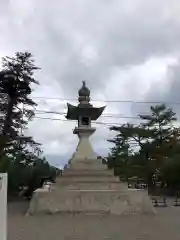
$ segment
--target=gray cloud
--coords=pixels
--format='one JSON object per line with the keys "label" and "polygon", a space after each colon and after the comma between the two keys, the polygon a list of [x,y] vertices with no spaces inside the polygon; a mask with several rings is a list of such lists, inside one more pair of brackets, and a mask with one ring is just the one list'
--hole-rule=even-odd
{"label": "gray cloud", "polygon": [[[100,98],[104,100],[115,99],[149,100],[156,99],[166,101],[174,101],[179,99],[179,66],[170,65],[166,58],[178,58],[180,46],[180,9],[178,0],[171,1],[158,0],[160,1],[128,0],[124,1],[81,0],[73,1],[67,0],[50,2],[46,0],[29,0],[25,1],[18,0],[14,1],[0,1],[0,28],[1,32],[0,45],[0,56],[11,55],[15,52],[27,50],[34,54],[37,64],[43,69],[36,75],[42,85],[35,90],[34,96],[41,96],[67,98],[75,98],[82,80],[87,80],[92,93],[92,99]],[[58,156],[62,155],[68,157],[76,146],[76,138],[72,136],[72,129],[76,123],[55,123],[50,120],[36,120],[30,126],[30,131],[36,138],[42,142],[46,153],[50,155]],[[147,110],[147,105],[142,106],[134,104],[122,103],[108,103],[105,113],[121,113],[129,116]],[[97,151],[108,153],[108,145],[105,141],[110,133],[98,124],[98,129],[92,140]],[[50,110],[65,111],[65,106],[59,100],[49,105],[41,100],[38,108],[46,108]],[[108,122],[122,122],[127,120],[114,118],[106,119],[102,117],[99,121]],[[42,126],[50,125],[49,129]]]}
{"label": "gray cloud", "polygon": [[[161,1],[148,3],[144,4],[143,1],[125,2],[114,1],[110,4],[100,1],[96,2],[92,1],[76,1],[76,4],[69,1],[61,1],[61,3],[56,2],[51,6],[48,1],[43,1],[43,7],[42,9],[42,0],[35,4],[33,0],[29,8],[23,7],[24,13],[18,17],[19,12],[19,8],[12,5],[16,10],[14,11],[15,23],[9,16],[9,25],[12,26],[10,33],[12,37],[17,33],[15,40],[15,44],[26,47],[33,51],[40,62],[44,70],[50,77],[59,82],[67,94],[71,95],[73,90],[74,95],[77,86],[83,78],[87,78],[92,88],[103,86],[105,81],[107,81],[112,67],[116,66],[121,67],[125,65],[129,65],[140,64],[150,57],[158,55],[165,55],[176,51],[180,41],[179,25],[179,21],[174,17],[174,13],[176,5],[172,6],[165,4]],[[91,66],[87,66],[87,59],[83,55],[83,51],[88,45],[95,51],[97,56]],[[68,87],[71,83],[71,88]],[[26,35],[24,31],[26,28]]]}
{"label": "gray cloud", "polygon": [[167,66],[167,70],[166,75],[163,81],[162,81],[158,84],[155,83],[151,85],[151,86],[145,97],[144,101],[150,102],[153,101],[158,103],[140,104],[139,103],[137,107],[136,105],[136,111],[146,112],[150,109],[149,108],[151,105],[160,104],[164,102],[168,108],[172,108],[173,110],[177,115],[177,116],[179,120],[180,114],[180,93],[179,95],[180,89],[180,61],[177,57],[177,62],[172,65]]}

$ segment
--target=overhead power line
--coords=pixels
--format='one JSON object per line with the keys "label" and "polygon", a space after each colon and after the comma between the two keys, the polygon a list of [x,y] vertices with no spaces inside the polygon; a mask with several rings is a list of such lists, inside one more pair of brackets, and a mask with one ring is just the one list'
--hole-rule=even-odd
{"label": "overhead power line", "polygon": [[[100,116],[99,118],[103,117],[108,118],[116,118],[120,119],[118,118],[125,119],[139,119],[144,120],[142,119],[141,118],[137,116],[138,117],[134,116],[115,116],[111,115],[107,116],[105,115]],[[58,115],[65,116],[65,114],[64,114],[60,114]],[[47,113],[42,113],[45,114]]]}
{"label": "overhead power line", "polygon": [[[106,117],[121,118],[129,118],[136,119],[140,119],[140,117],[138,116],[133,116],[135,117],[131,116],[125,116],[122,114],[115,114],[112,113],[108,114],[103,114],[99,117]],[[51,114],[64,115],[65,117],[66,113],[64,112],[51,111],[41,110],[36,110],[37,114]]]}
{"label": "overhead power line", "polygon": [[[141,117],[137,115],[138,116],[128,116],[121,114],[103,114],[99,117],[101,118],[102,117],[110,118],[125,119],[134,119],[144,121],[146,121],[146,119],[142,119]],[[58,115],[63,116],[65,117],[66,113],[62,112],[51,111],[41,110],[37,110],[37,114],[54,114]],[[55,119],[47,117],[48,118],[44,117],[43,119],[61,120],[70,121],[72,120],[66,119],[56,119],[55,117]],[[141,115],[146,115],[149,113],[140,113],[142,114],[138,114]],[[91,121],[96,123],[98,121]],[[120,124],[118,123],[111,123],[114,124]],[[40,118],[42,118],[41,116]]]}
{"label": "overhead power line", "polygon": [[[143,104],[167,104],[176,105],[180,105],[180,101],[150,101],[128,100],[121,100],[117,99],[111,100],[98,99],[94,99],[92,100],[91,98],[91,102],[99,102],[116,103],[126,103]],[[70,101],[78,101],[78,98],[68,98],[52,97],[42,97],[44,96],[34,97],[32,95],[32,99],[47,100],[53,100]],[[0,93],[0,95],[4,95],[6,94]]]}
{"label": "overhead power line", "polygon": [[[55,118],[45,117],[39,117],[35,116],[34,118],[44,120],[60,121],[67,122],[76,122],[76,120],[62,119]],[[99,124],[109,126],[117,125],[121,125],[124,123],[109,123],[96,121],[92,121],[93,124]]]}
{"label": "overhead power line", "polygon": [[[180,101],[143,101],[127,100],[116,100],[118,99],[112,100],[94,99],[90,101],[95,102],[101,102],[118,103],[127,103],[144,104],[165,104],[180,105]],[[53,100],[70,101],[77,101],[77,98],[68,98],[70,99],[55,97],[31,97],[34,99],[38,99]]]}
{"label": "overhead power line", "polygon": [[[70,123],[68,122],[76,122],[76,120],[64,119],[57,118],[43,117],[39,117],[35,116],[34,118],[44,120],[50,120],[55,121],[66,122]],[[92,121],[93,124],[97,124],[109,126],[109,127],[112,126],[120,126],[125,123],[123,122],[124,123],[116,122],[104,122],[96,121]],[[168,124],[165,126],[171,126],[171,128],[173,124]],[[132,123],[130,124],[135,125],[136,125],[138,124]],[[144,120],[142,119],[138,118],[140,119],[138,120]],[[123,120],[123,117],[122,118]],[[157,125],[158,127],[158,124]]]}
{"label": "overhead power line", "polygon": [[[143,119],[139,116],[142,115],[148,115],[148,113],[140,113],[136,116],[128,116],[121,114],[116,114],[110,113],[112,114],[102,114],[99,118],[103,117],[112,118],[128,119],[134,119],[141,120],[145,121],[147,119]],[[64,112],[49,111],[43,110],[36,110],[37,112],[37,114],[55,114],[60,115],[65,117],[66,113]]]}

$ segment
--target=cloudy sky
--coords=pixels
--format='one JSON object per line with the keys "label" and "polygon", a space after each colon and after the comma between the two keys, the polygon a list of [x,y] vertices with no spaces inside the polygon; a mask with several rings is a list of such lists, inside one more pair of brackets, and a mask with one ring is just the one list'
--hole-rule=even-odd
{"label": "cloudy sky", "polygon": [[[41,86],[35,88],[33,98],[39,104],[36,117],[29,127],[29,131],[37,141],[41,142],[45,153],[51,163],[57,166],[65,164],[72,155],[77,143],[77,137],[72,134],[72,130],[75,126],[75,122],[63,121],[65,119],[63,114],[66,110],[66,104],[67,100],[76,105],[77,92],[81,85],[82,80],[86,80],[91,92],[91,98],[97,101],[92,103],[97,106],[107,105],[104,115],[97,121],[107,124],[95,124],[97,131],[91,140],[97,153],[105,156],[110,148],[106,140],[113,134],[108,131],[108,123],[123,123],[127,121],[135,122],[135,119],[119,118],[120,114],[128,117],[135,116],[139,113],[148,109],[149,105],[136,103],[138,101],[155,101],[176,102],[180,100],[180,0],[146,0],[66,0],[55,0],[51,1],[45,0],[0,0],[0,56],[11,56],[18,51],[28,51],[33,54],[37,65],[42,67],[37,76]],[[43,114],[42,110],[58,112],[61,114]],[[111,100],[129,100],[135,102],[111,102]],[[180,105],[170,105],[178,112]],[[62,120],[42,119],[43,118],[63,119]]]}

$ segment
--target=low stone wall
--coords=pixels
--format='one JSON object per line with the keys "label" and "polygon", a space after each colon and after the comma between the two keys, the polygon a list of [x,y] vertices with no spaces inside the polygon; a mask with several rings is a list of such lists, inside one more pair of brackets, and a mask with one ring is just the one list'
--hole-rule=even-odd
{"label": "low stone wall", "polygon": [[5,173],[1,174],[0,172],[0,239],[3,240],[7,240],[7,174]]}
{"label": "low stone wall", "polygon": [[36,191],[31,202],[29,210],[27,214],[48,213],[72,213],[95,214],[111,214],[115,215],[138,214],[154,214],[156,213],[151,201],[146,191],[142,190],[125,190],[71,190],[47,191]]}

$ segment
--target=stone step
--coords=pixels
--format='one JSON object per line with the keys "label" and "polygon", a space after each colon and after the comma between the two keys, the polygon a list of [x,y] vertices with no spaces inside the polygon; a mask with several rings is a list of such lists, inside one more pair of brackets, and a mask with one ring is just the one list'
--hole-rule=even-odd
{"label": "stone step", "polygon": [[109,182],[105,183],[99,182],[78,182],[74,183],[70,182],[62,182],[55,185],[56,186],[51,186],[52,191],[54,188],[56,192],[57,189],[62,190],[97,190],[95,191],[102,190],[118,190],[123,188],[121,187],[128,189],[126,185],[122,186],[119,182]]}
{"label": "stone step", "polygon": [[79,182],[100,182],[104,183],[113,182],[117,182],[119,183],[120,181],[118,177],[104,176],[92,176],[94,177],[88,176],[70,176],[72,177],[68,176],[62,176],[56,179],[56,181],[57,183],[70,182],[74,183]]}
{"label": "stone step", "polygon": [[67,180],[69,179],[62,179],[56,182],[59,183],[64,184],[64,183],[68,184],[72,184],[85,183],[89,183],[94,184],[98,183],[105,184],[105,185],[111,183],[119,183],[119,180],[117,179],[82,179],[78,178],[80,179]]}
{"label": "stone step", "polygon": [[108,176],[113,177],[114,175],[112,171],[108,170],[96,170],[88,169],[90,170],[84,169],[85,170],[73,169],[70,168],[65,170],[62,173],[63,176],[93,176],[91,177],[96,176]]}

